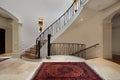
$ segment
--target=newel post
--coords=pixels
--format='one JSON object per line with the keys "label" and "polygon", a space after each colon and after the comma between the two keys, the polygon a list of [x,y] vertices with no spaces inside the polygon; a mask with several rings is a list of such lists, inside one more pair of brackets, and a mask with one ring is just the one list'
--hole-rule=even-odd
{"label": "newel post", "polygon": [[38,41],[37,49],[38,59],[40,59],[40,49],[41,41]]}
{"label": "newel post", "polygon": [[50,59],[50,53],[51,43],[50,45],[51,34],[48,34],[48,44],[47,49],[48,47],[47,51],[48,49],[47,54],[48,52],[47,59]]}

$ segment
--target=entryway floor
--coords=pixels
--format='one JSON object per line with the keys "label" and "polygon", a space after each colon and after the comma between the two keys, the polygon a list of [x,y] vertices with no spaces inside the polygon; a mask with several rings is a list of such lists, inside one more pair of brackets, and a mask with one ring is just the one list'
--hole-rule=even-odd
{"label": "entryway floor", "polygon": [[55,56],[51,56],[51,59],[42,58],[40,61],[36,62],[28,61],[18,58],[11,58],[4,61],[0,62],[0,80],[31,80],[34,75],[39,68],[40,68],[42,63],[45,62],[84,62],[90,67],[99,75],[105,80],[120,80],[120,65],[112,62],[108,60],[101,58],[97,58],[93,59],[85,60],[79,57],[69,56],[61,55],[57,55]]}
{"label": "entryway floor", "polygon": [[12,53],[3,53],[5,54],[0,54],[0,57],[12,57]]}

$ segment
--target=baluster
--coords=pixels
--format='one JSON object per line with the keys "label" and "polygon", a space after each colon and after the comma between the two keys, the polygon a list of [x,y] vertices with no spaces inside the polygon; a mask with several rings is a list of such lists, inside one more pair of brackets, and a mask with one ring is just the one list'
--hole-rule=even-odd
{"label": "baluster", "polygon": [[64,26],[64,17],[61,18],[62,24],[62,29]]}
{"label": "baluster", "polygon": [[59,44],[57,44],[57,50],[56,48],[57,52],[57,56],[59,53]]}
{"label": "baluster", "polygon": [[66,13],[66,23],[68,23],[68,10]]}
{"label": "baluster", "polygon": [[51,24],[52,28],[52,37],[54,34],[54,26],[52,25]]}
{"label": "baluster", "polygon": [[80,1],[82,0],[78,0],[78,9],[79,9],[81,5],[80,6]]}

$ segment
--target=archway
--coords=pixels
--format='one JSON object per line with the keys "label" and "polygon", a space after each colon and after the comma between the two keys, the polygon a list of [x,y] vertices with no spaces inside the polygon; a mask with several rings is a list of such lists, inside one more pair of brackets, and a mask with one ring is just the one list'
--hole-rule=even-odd
{"label": "archway", "polygon": [[110,15],[105,18],[103,22],[103,51],[104,55],[103,53],[104,58],[110,58],[111,60],[112,56],[112,51],[113,53],[112,49],[113,51],[112,47],[113,43],[112,42],[112,37],[113,27],[112,20],[115,15],[119,12],[120,12],[120,10],[118,10],[114,12]]}
{"label": "archway", "polygon": [[19,23],[19,19],[18,18],[14,16],[10,13],[4,9],[0,7],[0,28],[5,30],[6,31],[5,38],[5,52],[8,53],[18,53],[19,52],[21,48],[20,45],[20,29],[22,25],[23,24]]}
{"label": "archway", "polygon": [[116,56],[116,59],[119,55],[120,57],[120,12],[119,12],[117,13],[116,13],[113,17],[111,21],[112,23],[112,53],[114,59]]}

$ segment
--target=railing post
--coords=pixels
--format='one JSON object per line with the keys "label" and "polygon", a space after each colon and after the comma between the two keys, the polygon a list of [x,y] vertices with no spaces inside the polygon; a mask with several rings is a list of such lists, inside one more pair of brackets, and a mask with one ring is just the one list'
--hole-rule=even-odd
{"label": "railing post", "polygon": [[50,49],[51,45],[50,44],[51,34],[48,34],[48,47],[47,51],[48,49],[47,53],[48,51],[47,59],[50,59]]}
{"label": "railing post", "polygon": [[39,39],[38,43],[37,47],[38,46],[37,52],[38,56],[38,59],[40,59],[40,47],[41,41]]}

